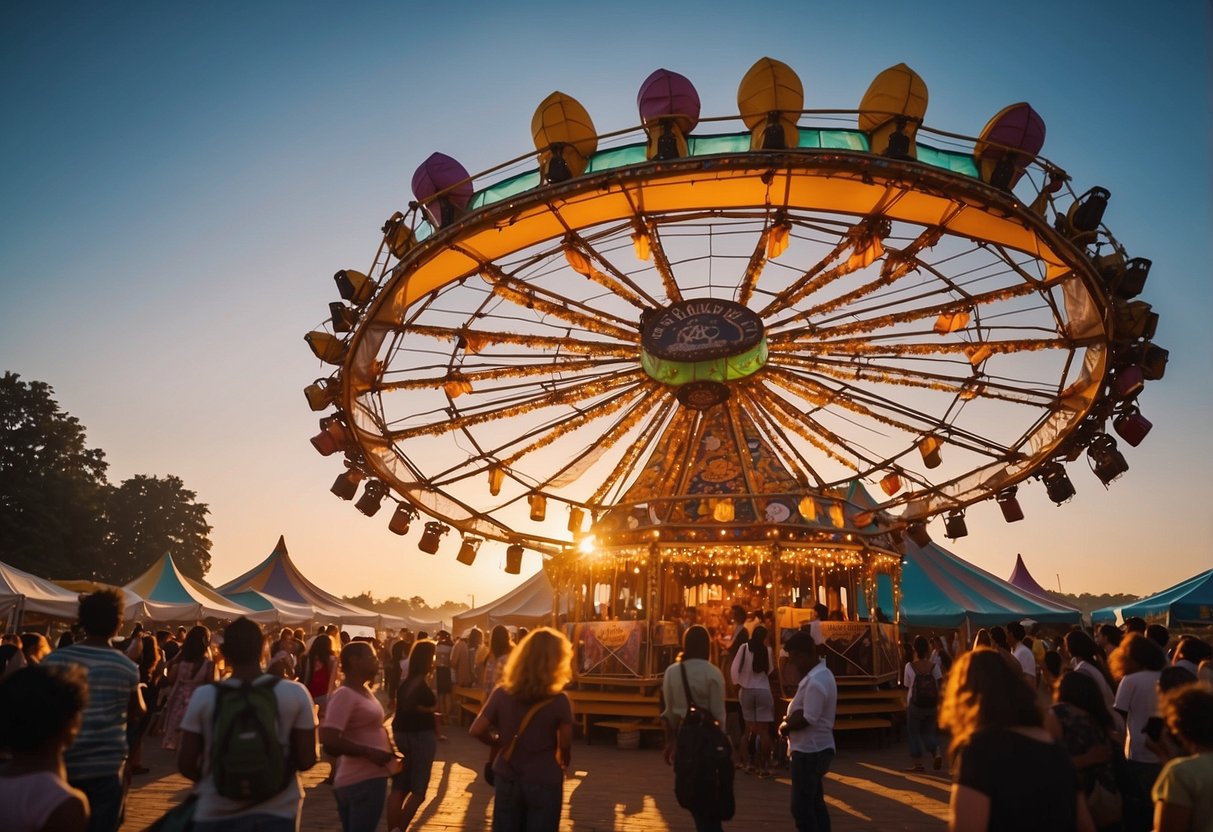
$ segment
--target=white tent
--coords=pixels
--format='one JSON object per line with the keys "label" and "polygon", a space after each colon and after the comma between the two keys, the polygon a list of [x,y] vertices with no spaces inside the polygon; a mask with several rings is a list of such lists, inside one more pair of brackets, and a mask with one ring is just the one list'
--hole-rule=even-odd
{"label": "white tent", "polygon": [[33,575],[0,562],[0,617],[6,621],[10,632],[19,630],[24,614],[33,613],[63,620],[75,620],[78,610],[78,594],[63,588],[53,582]]}
{"label": "white tent", "polygon": [[553,589],[545,572],[541,570],[511,591],[491,602],[453,617],[453,633],[460,635],[475,627],[485,631],[497,625],[533,627],[550,624],[553,610]]}
{"label": "white tent", "polygon": [[78,595],[89,594],[102,590],[111,590],[116,592],[123,598],[123,617],[125,622],[133,622],[147,617],[146,605],[143,598],[123,587],[85,579],[76,580],[55,580],[55,584]]}

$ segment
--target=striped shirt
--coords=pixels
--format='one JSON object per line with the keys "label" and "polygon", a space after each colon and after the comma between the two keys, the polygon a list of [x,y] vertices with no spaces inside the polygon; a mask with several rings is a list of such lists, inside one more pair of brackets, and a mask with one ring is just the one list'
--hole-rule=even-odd
{"label": "striped shirt", "polygon": [[64,755],[69,781],[74,782],[95,778],[117,775],[127,755],[126,729],[128,708],[131,696],[139,682],[138,666],[117,649],[74,644],[54,651],[42,661],[47,666],[78,666],[87,677],[88,702],[78,734]]}

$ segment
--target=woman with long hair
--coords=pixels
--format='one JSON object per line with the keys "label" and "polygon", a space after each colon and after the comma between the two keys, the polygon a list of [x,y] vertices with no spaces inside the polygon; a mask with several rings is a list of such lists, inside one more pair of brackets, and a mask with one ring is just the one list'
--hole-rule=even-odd
{"label": "woman with long hair", "polygon": [[482,682],[486,697],[490,694],[500,681],[506,662],[506,658],[514,647],[511,643],[508,629],[502,625],[495,625],[491,632],[489,642],[489,652],[485,661]]}
{"label": "woman with long hair", "polygon": [[215,665],[210,656],[211,633],[206,627],[199,625],[190,629],[180,651],[169,668],[166,683],[170,687],[165,706],[165,723],[162,747],[169,750],[177,750],[180,740],[181,732],[180,725],[193,692],[202,685],[216,681]]}
{"label": "woman with long hair", "polygon": [[396,746],[405,759],[404,769],[393,778],[387,809],[388,828],[393,832],[404,832],[415,816],[426,796],[437,747],[436,717],[437,699],[426,679],[434,668],[436,647],[434,640],[418,639],[413,643],[409,654],[406,674],[396,695],[396,705],[392,728]]}
{"label": "woman with long hair", "polygon": [[1109,657],[1109,667],[1114,678],[1119,679],[1113,707],[1124,717],[1126,764],[1137,787],[1132,793],[1126,825],[1133,829],[1149,827],[1151,811],[1150,798],[1154,784],[1162,769],[1162,760],[1148,745],[1147,729],[1150,721],[1158,712],[1158,679],[1166,664],[1165,652],[1158,644],[1136,632],[1127,634],[1121,644]]}
{"label": "woman with long hair", "polygon": [[1067,633],[1062,640],[1063,656],[1068,661],[1070,668],[1091,678],[1098,687],[1109,711],[1113,710],[1114,696],[1114,685],[1103,652],[1094,639],[1083,630],[1075,629]]}
{"label": "woman with long hair", "polygon": [[1020,674],[994,649],[978,648],[959,657],[950,672],[939,723],[950,732],[956,779],[952,788],[949,829],[954,832],[1013,830],[1093,832],[1094,827],[1078,784],[1076,771],[1065,749],[1055,743],[1044,726],[1036,695]]}
{"label": "woman with long hair", "polygon": [[315,638],[307,654],[304,670],[304,682],[315,703],[319,706],[320,714],[323,717],[328,697],[337,686],[337,658],[335,652],[333,638],[326,633],[322,633]]}
{"label": "woman with long hair", "polygon": [[1072,670],[1063,673],[1058,681],[1047,726],[1056,739],[1064,745],[1079,773],[1082,786],[1094,822],[1099,829],[1118,829],[1123,812],[1123,803],[1116,774],[1115,759],[1120,753],[1116,746],[1115,725],[1111,711],[1107,708],[1098,685],[1091,676]]}
{"label": "woman with long hair", "polygon": [[562,691],[572,678],[573,647],[563,634],[547,626],[530,631],[507,657],[501,684],[488,698],[469,730],[470,735],[498,750],[491,761],[495,793],[492,832],[556,832],[562,811],[564,774],[571,761],[573,718],[570,700]]}
{"label": "woman with long hair", "polygon": [[148,773],[149,769],[142,764],[142,751],[143,739],[153,716],[154,705],[157,701],[162,677],[162,654],[155,636],[145,631],[140,638],[141,648],[137,662],[140,676],[140,684],[144,686],[144,698],[148,705],[148,710],[140,717],[129,719],[127,727],[127,737],[129,750],[128,769],[133,776]]}
{"label": "woman with long hair", "polygon": [[745,732],[742,742],[743,754],[749,751],[752,742],[757,744],[757,754],[751,758],[745,770],[765,778],[771,776],[768,766],[771,747],[770,727],[774,720],[774,704],[770,684],[770,676],[774,668],[772,652],[767,643],[767,629],[759,624],[734,655],[730,670],[733,683],[738,687],[740,707],[745,725]]}

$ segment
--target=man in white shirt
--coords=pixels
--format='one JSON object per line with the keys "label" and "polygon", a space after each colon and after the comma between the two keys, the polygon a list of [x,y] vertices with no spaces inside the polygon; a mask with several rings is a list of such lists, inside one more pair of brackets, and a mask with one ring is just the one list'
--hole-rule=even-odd
{"label": "man in white shirt", "polygon": [[1024,642],[1026,631],[1021,622],[1012,622],[1007,625],[1006,630],[1010,642],[1011,654],[1019,663],[1026,680],[1034,691],[1037,687],[1037,676],[1036,661],[1033,652]]}
{"label": "man in white shirt", "polygon": [[317,724],[312,700],[306,688],[299,682],[271,677],[263,673],[260,663],[262,640],[260,627],[247,619],[239,618],[226,628],[222,652],[233,671],[232,677],[219,685],[264,684],[273,682],[277,708],[277,738],[286,752],[286,760],[293,771],[282,791],[266,800],[254,804],[219,795],[211,769],[211,747],[218,685],[201,685],[193,694],[182,721],[182,737],[177,760],[180,773],[197,783],[198,800],[194,826],[195,832],[243,832],[248,829],[263,832],[296,832],[304,795],[298,773],[310,769],[317,760]]}
{"label": "man in white shirt", "polygon": [[792,797],[791,810],[798,832],[829,832],[830,820],[824,799],[823,781],[835,753],[833,732],[837,703],[837,687],[835,679],[824,661],[819,659],[817,644],[807,632],[796,632],[783,646],[791,660],[804,675],[788,708],[787,716],[779,728],[780,735],[788,739],[791,756]]}

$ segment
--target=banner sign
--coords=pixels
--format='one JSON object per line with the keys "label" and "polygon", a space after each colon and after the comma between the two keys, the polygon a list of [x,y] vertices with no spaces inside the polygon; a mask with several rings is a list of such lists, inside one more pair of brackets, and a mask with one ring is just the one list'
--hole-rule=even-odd
{"label": "banner sign", "polygon": [[595,621],[582,624],[581,674],[611,674],[625,670],[634,676],[640,674],[641,641],[643,622],[635,621]]}

